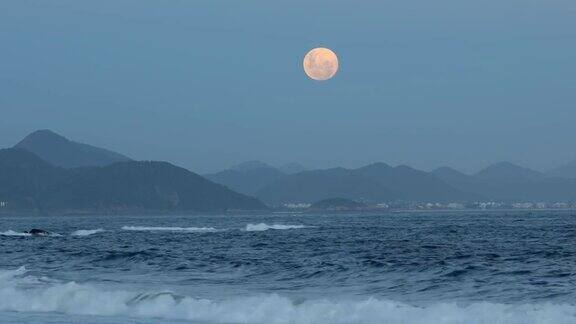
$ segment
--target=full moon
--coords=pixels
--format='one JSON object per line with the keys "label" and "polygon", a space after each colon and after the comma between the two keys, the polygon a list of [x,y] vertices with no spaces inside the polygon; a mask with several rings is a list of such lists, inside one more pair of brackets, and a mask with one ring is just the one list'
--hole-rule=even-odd
{"label": "full moon", "polygon": [[314,80],[323,81],[330,79],[337,73],[339,65],[338,59],[335,53],[331,49],[319,47],[311,50],[306,54],[303,60],[303,68],[308,77]]}

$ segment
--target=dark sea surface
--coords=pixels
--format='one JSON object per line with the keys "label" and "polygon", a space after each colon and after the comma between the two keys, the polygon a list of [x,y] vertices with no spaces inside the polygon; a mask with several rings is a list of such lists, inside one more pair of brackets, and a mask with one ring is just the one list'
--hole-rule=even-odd
{"label": "dark sea surface", "polygon": [[[369,214],[293,214],[198,216],[0,216],[0,322],[11,323],[408,323],[576,323],[576,214],[571,212],[449,212]],[[51,231],[53,235],[37,237],[24,234],[33,227]]]}

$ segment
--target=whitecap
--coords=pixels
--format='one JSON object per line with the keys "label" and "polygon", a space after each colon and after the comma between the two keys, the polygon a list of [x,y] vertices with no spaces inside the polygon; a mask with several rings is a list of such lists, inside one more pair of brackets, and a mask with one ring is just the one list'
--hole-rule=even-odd
{"label": "whitecap", "polygon": [[34,236],[42,236],[47,237],[45,236],[56,237],[61,237],[62,235],[58,233],[48,232],[44,233],[34,234],[35,235],[25,232],[18,232],[11,230],[9,230],[4,232],[0,232],[0,235],[5,236],[25,237]]}
{"label": "whitecap", "polygon": [[328,300],[308,300],[296,303],[290,298],[274,294],[213,300],[177,295],[170,292],[137,292],[99,288],[84,284],[55,282],[40,282],[36,285],[21,289],[19,284],[33,276],[25,276],[25,267],[14,271],[0,272],[0,311],[27,313],[54,313],[70,315],[114,316],[128,319],[136,317],[158,320],[178,320],[208,323],[247,323],[262,324],[266,323],[287,324],[291,323],[306,324],[348,324],[355,323],[370,324],[374,323],[449,324],[471,323],[482,324],[538,324],[542,323],[569,324],[576,323],[576,305],[550,303],[517,305],[481,302],[462,306],[455,303],[438,303],[422,307],[414,306],[394,301],[371,298],[363,300],[332,299]]}
{"label": "whitecap", "polygon": [[17,276],[25,274],[27,271],[25,267],[26,266],[21,266],[21,267],[15,270],[0,270],[0,285],[4,283],[10,279],[12,279]]}
{"label": "whitecap", "polygon": [[248,224],[245,229],[247,231],[266,231],[271,229],[276,230],[301,229],[304,228],[308,228],[308,226],[302,225],[289,225],[277,224],[269,225],[265,223],[260,223],[258,224]]}
{"label": "whitecap", "polygon": [[88,236],[99,233],[104,232],[105,230],[101,228],[97,229],[87,230],[77,230],[70,234],[73,236]]}
{"label": "whitecap", "polygon": [[212,227],[157,227],[135,226],[123,226],[121,230],[132,231],[162,231],[185,232],[214,232],[219,231]]}
{"label": "whitecap", "polygon": [[5,236],[21,236],[19,237],[31,236],[31,234],[22,232],[16,232],[12,230],[7,230],[9,231],[1,232],[0,231],[0,235]]}

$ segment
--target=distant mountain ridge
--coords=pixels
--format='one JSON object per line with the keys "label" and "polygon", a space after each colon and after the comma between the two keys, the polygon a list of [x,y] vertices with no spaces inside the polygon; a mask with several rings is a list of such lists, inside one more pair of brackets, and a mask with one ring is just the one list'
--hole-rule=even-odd
{"label": "distant mountain ridge", "polygon": [[41,194],[56,184],[64,175],[64,169],[56,168],[28,151],[21,149],[0,149],[0,201],[9,202],[10,206],[16,208],[26,208],[37,203]]}
{"label": "distant mountain ridge", "polygon": [[415,169],[405,165],[393,167],[383,163],[376,163],[354,170],[359,174],[370,179],[374,179],[384,186],[396,192],[403,200],[414,201],[428,201],[443,202],[473,200],[478,199],[475,195],[465,192],[453,187],[429,173]]}
{"label": "distant mountain ridge", "polygon": [[332,169],[307,171],[283,177],[257,191],[255,196],[267,203],[272,204],[279,204],[293,202],[314,203],[321,200],[339,197],[354,200],[387,201],[395,200],[401,198],[398,194],[374,180],[360,176],[352,170],[341,168],[334,168]]}
{"label": "distant mountain ridge", "polygon": [[50,130],[39,130],[30,134],[17,144],[16,143],[15,148],[21,148],[33,153],[53,165],[65,168],[104,166],[117,162],[130,161],[131,159],[119,153],[85,144],[72,141]]}
{"label": "distant mountain ridge", "polygon": [[576,179],[571,179],[547,176],[546,174],[506,162],[500,162],[487,167],[473,175],[467,175],[450,168],[438,168],[432,172],[435,176],[454,187],[464,191],[477,194],[489,200],[504,201],[540,201],[547,202],[570,201],[576,201]]}
{"label": "distant mountain ridge", "polygon": [[261,189],[279,179],[285,176],[300,173],[308,170],[299,163],[294,162],[283,165],[279,167],[275,167],[260,161],[247,161],[231,167],[225,170],[219,172],[203,175],[208,179],[226,186],[236,191],[249,195],[255,195]]}
{"label": "distant mountain ridge", "polygon": [[536,171],[507,162],[498,162],[487,167],[481,170],[474,175],[478,178],[486,180],[515,181],[539,180],[545,177],[545,174],[540,172]]}
{"label": "distant mountain ridge", "polygon": [[433,201],[442,202],[471,200],[478,199],[477,195],[461,191],[449,185],[431,174],[405,166],[392,167],[384,163],[374,163],[358,169],[349,169],[339,168],[301,172],[297,174],[283,177],[256,192],[256,197],[270,204],[280,204],[290,202],[297,202],[312,203],[322,200],[336,197],[367,202],[385,202],[398,200],[413,201]]}
{"label": "distant mountain ridge", "polygon": [[[133,161],[120,154],[91,146],[74,142],[50,131],[36,131],[28,136],[13,148],[0,150],[0,200],[5,204],[0,211],[44,211],[67,212],[111,213],[138,211],[159,211],[164,212],[248,210],[263,210],[268,208],[257,199],[234,191],[194,173],[166,162],[142,161]],[[30,150],[38,152],[61,164],[56,166],[40,157]]]}
{"label": "distant mountain ridge", "polygon": [[47,200],[43,207],[47,209],[76,209],[81,210],[87,207],[91,210],[120,210],[127,209],[183,211],[265,210],[265,206],[256,199],[232,191],[223,186],[214,183],[194,173],[166,162],[142,161],[119,162],[105,167],[90,168],[85,171],[71,175],[46,194]]}
{"label": "distant mountain ridge", "polygon": [[233,166],[229,168],[231,170],[243,172],[259,169],[266,168],[274,168],[271,166],[261,161],[253,160],[249,161],[246,161]]}
{"label": "distant mountain ridge", "polygon": [[430,172],[421,171],[404,165],[393,167],[384,163],[375,163],[356,169],[337,168],[333,169],[309,171],[282,177],[257,191],[254,195],[267,203],[274,205],[293,202],[312,203],[325,199],[337,197],[371,203],[399,201],[428,202],[461,202],[496,201],[508,202],[529,201],[555,202],[562,201],[576,201],[576,180],[549,176],[545,174],[507,162],[500,162],[489,166],[473,175],[468,175],[451,168],[443,167]]}
{"label": "distant mountain ridge", "polygon": [[571,161],[571,162],[551,170],[546,173],[549,177],[557,177],[571,179],[576,179],[576,161]]}
{"label": "distant mountain ridge", "polygon": [[393,166],[380,162],[355,169],[338,168],[314,170],[305,170],[300,164],[292,163],[280,167],[285,171],[260,161],[248,161],[219,172],[202,176],[165,162],[136,162],[121,154],[69,140],[51,131],[41,130],[31,134],[11,149],[0,150],[0,200],[15,208],[88,211],[161,210],[177,211],[194,210],[200,211],[231,210],[260,210],[267,207],[260,201],[273,205],[288,203],[310,203],[337,198],[365,203],[410,202],[468,202],[489,201],[576,202],[576,178],[569,177],[576,162],[546,173],[539,172],[507,162],[495,163],[472,175],[444,166],[428,173],[405,165]]}
{"label": "distant mountain ridge", "polygon": [[145,162],[135,161],[119,162],[103,167],[89,167],[78,169],[66,169],[53,166],[28,151],[16,148],[0,150],[0,201],[7,202],[10,210],[33,211],[62,211],[98,213],[140,211],[161,211],[165,212],[188,211],[265,210],[266,206],[256,199],[233,191],[223,186],[212,182],[194,173],[166,162]]}
{"label": "distant mountain ridge", "polygon": [[231,189],[244,194],[253,195],[261,188],[278,179],[286,175],[279,170],[265,163],[258,161],[248,161],[232,167],[223,171],[211,174],[205,174],[204,176],[212,181],[226,186]]}
{"label": "distant mountain ridge", "polygon": [[308,168],[307,168],[301,164],[296,162],[291,162],[278,167],[279,170],[284,173],[290,175],[290,174],[294,174],[306,171],[308,171]]}

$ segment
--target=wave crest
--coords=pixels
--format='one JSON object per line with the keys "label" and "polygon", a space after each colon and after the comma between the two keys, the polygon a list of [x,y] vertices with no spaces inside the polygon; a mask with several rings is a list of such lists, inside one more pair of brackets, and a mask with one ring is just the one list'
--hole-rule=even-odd
{"label": "wave crest", "polygon": [[9,230],[4,232],[0,232],[0,236],[4,236],[21,237],[40,236],[47,237],[61,237],[62,235],[58,233],[49,232],[46,234],[43,233],[34,235],[29,233],[23,232],[18,232],[11,230]]}
{"label": "wave crest", "polygon": [[576,319],[576,306],[547,304],[531,305],[509,305],[485,303],[479,303],[463,306],[451,303],[441,303],[425,307],[418,307],[387,300],[370,299],[359,301],[346,301],[312,300],[296,303],[288,298],[277,295],[267,295],[239,298],[217,301],[177,295],[170,292],[148,293],[137,293],[119,290],[109,291],[75,283],[45,283],[25,288],[18,287],[35,278],[31,276],[25,276],[27,270],[23,267],[13,271],[0,271],[0,311],[19,312],[45,312],[76,315],[114,316],[196,321],[206,323],[292,323],[307,324],[372,323],[451,324],[462,323],[493,324],[497,323],[526,324],[551,323],[560,324],[574,323]]}
{"label": "wave crest", "polygon": [[87,230],[78,230],[71,233],[72,236],[88,236],[99,233],[104,232],[105,230],[101,228],[97,229]]}
{"label": "wave crest", "polygon": [[266,231],[271,229],[275,230],[279,230],[298,229],[306,228],[309,226],[301,225],[287,225],[277,224],[269,225],[265,223],[261,223],[257,224],[248,224],[245,229],[247,231]]}
{"label": "wave crest", "polygon": [[187,232],[214,232],[219,231],[212,227],[185,227],[187,228],[179,227],[157,227],[135,226],[124,226],[120,229],[128,231],[164,231]]}
{"label": "wave crest", "polygon": [[0,235],[3,236],[18,236],[22,237],[31,236],[31,234],[22,232],[16,232],[12,230],[7,230],[9,231],[1,232],[0,231]]}

